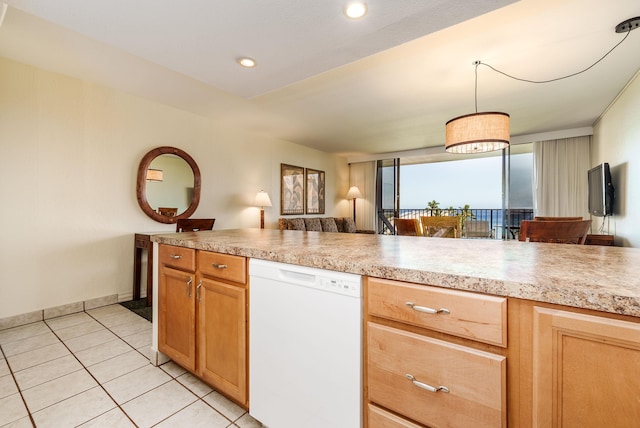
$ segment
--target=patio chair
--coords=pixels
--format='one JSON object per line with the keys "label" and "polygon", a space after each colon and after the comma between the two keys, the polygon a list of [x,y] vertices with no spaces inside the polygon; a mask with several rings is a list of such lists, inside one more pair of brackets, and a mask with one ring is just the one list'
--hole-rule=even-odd
{"label": "patio chair", "polygon": [[421,236],[420,226],[417,219],[408,219],[394,218],[393,220],[396,231],[396,235],[415,236]]}
{"label": "patio chair", "polygon": [[492,238],[492,231],[489,226],[489,222],[484,220],[466,220],[464,226],[464,236],[467,238]]}
{"label": "patio chair", "polygon": [[430,237],[459,238],[461,237],[461,216],[421,216],[420,219],[424,236]]}

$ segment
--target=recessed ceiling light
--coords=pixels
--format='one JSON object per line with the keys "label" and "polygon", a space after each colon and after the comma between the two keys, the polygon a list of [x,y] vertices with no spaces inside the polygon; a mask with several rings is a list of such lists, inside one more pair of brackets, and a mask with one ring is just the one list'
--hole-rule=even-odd
{"label": "recessed ceiling light", "polygon": [[239,58],[237,61],[240,65],[246,68],[252,68],[256,66],[256,62],[252,58],[246,57],[242,57],[244,58]]}
{"label": "recessed ceiling light", "polygon": [[367,5],[363,2],[352,2],[347,5],[344,12],[346,16],[353,19],[357,19],[363,17],[367,12]]}

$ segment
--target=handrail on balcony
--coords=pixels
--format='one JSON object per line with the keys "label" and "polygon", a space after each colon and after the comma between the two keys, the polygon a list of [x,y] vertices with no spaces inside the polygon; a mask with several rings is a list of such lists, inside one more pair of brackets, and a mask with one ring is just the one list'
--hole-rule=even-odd
{"label": "handrail on balcony", "polygon": [[[483,222],[487,222],[490,235],[482,236],[495,239],[516,239],[519,229],[521,220],[533,220],[533,208],[520,208],[506,210],[503,215],[503,209],[472,209],[464,210],[470,215],[465,219]],[[454,216],[463,214],[462,209],[440,209],[436,212],[431,209],[401,209],[399,210],[387,209],[378,211],[378,220],[379,218],[378,230],[380,234],[395,234],[395,229],[391,220],[393,217],[418,219],[422,216],[443,215],[449,215]],[[470,233],[470,237],[477,237]],[[463,227],[463,237],[464,235],[464,225]]]}

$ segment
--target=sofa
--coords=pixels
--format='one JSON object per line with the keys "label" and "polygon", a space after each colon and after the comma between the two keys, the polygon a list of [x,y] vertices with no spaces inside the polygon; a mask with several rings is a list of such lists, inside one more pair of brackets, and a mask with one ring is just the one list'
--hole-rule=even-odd
{"label": "sofa", "polygon": [[360,233],[364,231],[356,230],[356,226],[354,220],[348,217],[307,217],[301,218],[279,218],[279,230],[286,230],[317,231],[345,233]]}

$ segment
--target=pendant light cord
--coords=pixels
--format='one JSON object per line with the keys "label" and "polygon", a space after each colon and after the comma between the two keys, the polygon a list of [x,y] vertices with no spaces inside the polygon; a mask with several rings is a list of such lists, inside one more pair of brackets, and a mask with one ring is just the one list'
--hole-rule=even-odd
{"label": "pendant light cord", "polygon": [[599,63],[603,60],[611,53],[621,44],[626,40],[630,33],[633,28],[630,28],[627,32],[623,39],[616,44],[606,53],[599,59],[594,63],[588,67],[580,71],[567,75],[560,77],[547,80],[543,80],[539,81],[520,78],[511,75],[507,73],[497,69],[489,64],[484,63],[480,61],[475,61],[474,63],[476,67],[476,113],[477,111],[477,68],[479,65],[483,65],[489,68],[498,73],[515,80],[529,83],[540,84],[553,82],[575,76],[585,72],[589,70]]}
{"label": "pendant light cord", "polygon": [[475,98],[475,113],[478,113],[478,66],[483,63],[479,61],[475,61],[474,63],[475,67],[475,86],[474,90]]}

